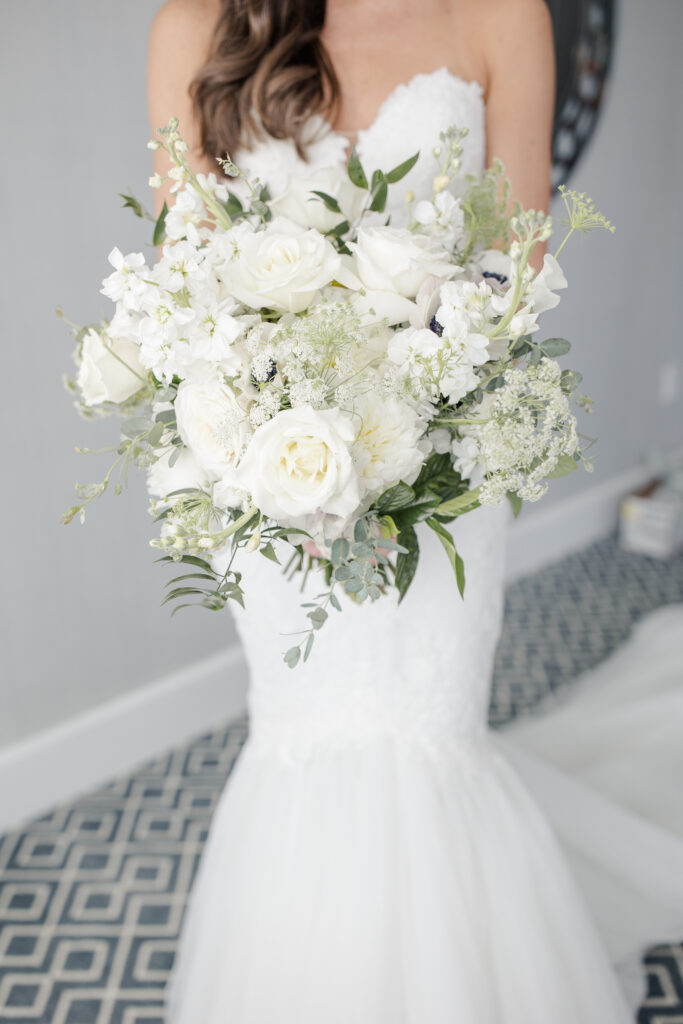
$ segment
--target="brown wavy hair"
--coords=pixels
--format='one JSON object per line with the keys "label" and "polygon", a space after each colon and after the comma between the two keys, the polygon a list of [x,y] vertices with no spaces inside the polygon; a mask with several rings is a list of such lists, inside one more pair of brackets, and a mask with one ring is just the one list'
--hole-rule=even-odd
{"label": "brown wavy hair", "polygon": [[292,138],[300,156],[305,157],[304,126],[313,111],[332,118],[338,104],[339,84],[332,64],[321,40],[326,8],[325,0],[221,0],[221,8],[208,61],[193,80],[190,90],[199,124],[202,151],[210,158],[222,157],[252,143],[259,134],[259,125],[270,135],[279,139]]}

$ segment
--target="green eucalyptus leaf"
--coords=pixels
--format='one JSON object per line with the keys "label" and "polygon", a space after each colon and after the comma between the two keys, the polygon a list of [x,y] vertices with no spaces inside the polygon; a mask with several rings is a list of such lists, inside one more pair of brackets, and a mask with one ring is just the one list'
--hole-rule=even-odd
{"label": "green eucalyptus leaf", "polygon": [[285,653],[284,658],[285,663],[287,664],[289,668],[294,668],[298,664],[301,654],[300,647],[296,646],[291,648]]}
{"label": "green eucalyptus leaf", "polygon": [[568,340],[561,338],[551,338],[541,343],[540,347],[544,355],[548,357],[554,358],[562,356],[568,353],[572,347]]}

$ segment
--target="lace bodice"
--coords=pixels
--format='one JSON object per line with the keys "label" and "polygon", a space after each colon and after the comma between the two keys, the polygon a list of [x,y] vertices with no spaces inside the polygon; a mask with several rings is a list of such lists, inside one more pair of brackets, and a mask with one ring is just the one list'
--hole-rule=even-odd
{"label": "lace bodice", "polygon": [[[282,661],[283,651],[292,643],[284,633],[301,630],[307,624],[297,581],[287,582],[278,566],[256,554],[244,554],[240,568],[244,574],[246,609],[234,612],[251,670],[250,712],[253,748],[296,756],[321,743],[330,746],[363,742],[380,734],[391,734],[437,755],[477,738],[485,729],[492,661],[500,625],[506,510],[481,509],[454,523],[453,535],[466,564],[467,582],[465,601],[460,599],[450,565],[436,537],[427,527],[419,531],[422,555],[417,577],[405,600],[399,606],[395,592],[360,607],[345,597],[343,613],[332,612],[307,662],[290,671]],[[357,148],[366,170],[390,169],[421,149],[422,157],[390,198],[391,223],[401,223],[406,188],[427,198],[437,166],[432,153],[440,132],[451,125],[468,128],[460,175],[482,171],[485,157],[484,106],[481,87],[442,70],[418,76],[394,90],[381,107],[371,128],[359,133]],[[266,140],[252,152],[237,155],[241,166],[268,183],[274,195],[286,186],[288,174],[309,174],[321,167],[344,166],[348,140],[317,120],[310,125],[316,140],[310,147],[310,162],[304,165],[289,142]],[[326,588],[323,579],[308,579],[306,594],[315,596]]]}
{"label": "lace bodice", "polygon": [[[407,216],[403,198],[407,190],[412,189],[418,197],[429,197],[437,165],[432,152],[438,141],[439,133],[451,125],[468,129],[459,178],[452,184],[456,192],[468,173],[481,173],[485,160],[485,107],[480,83],[465,81],[442,68],[433,72],[414,76],[410,81],[395,88],[382,104],[371,126],[357,134],[356,146],[363,165],[370,172],[375,169],[389,170],[419,150],[422,157],[397,188],[390,189],[388,207],[394,224],[400,224]],[[236,162],[246,173],[267,183],[275,196],[285,189],[289,174],[308,176],[320,167],[337,167],[342,170],[346,162],[349,141],[343,134],[333,131],[321,117],[312,117],[307,138],[311,139],[308,164],[301,160],[289,140],[265,139],[252,150],[236,153]]]}

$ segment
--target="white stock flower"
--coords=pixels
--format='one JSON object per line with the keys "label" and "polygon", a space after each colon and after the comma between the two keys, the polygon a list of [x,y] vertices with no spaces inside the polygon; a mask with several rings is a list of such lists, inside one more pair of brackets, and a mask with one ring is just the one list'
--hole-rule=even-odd
{"label": "white stock flower", "polygon": [[415,221],[431,233],[437,234],[445,246],[453,249],[462,236],[464,225],[464,215],[461,202],[450,192],[445,190],[438,193],[432,201],[424,200],[417,203],[414,212]]}
{"label": "white stock flower", "polygon": [[108,261],[114,268],[114,272],[102,281],[101,293],[117,303],[121,302],[128,308],[135,308],[140,298],[146,291],[148,287],[142,277],[143,273],[148,274],[149,270],[146,266],[144,255],[140,253],[131,253],[125,256],[116,246],[108,255]]}
{"label": "white stock flower", "polygon": [[252,500],[263,513],[284,525],[307,529],[312,517],[333,516],[345,523],[357,508],[360,498],[358,481],[350,450],[356,434],[352,419],[338,409],[316,410],[306,406],[295,409],[283,410],[256,430],[238,468],[237,482],[251,494]]}
{"label": "white stock flower", "polygon": [[352,287],[359,285],[357,279],[350,273],[342,257],[318,231],[305,229],[282,216],[269,222],[264,229],[243,235],[240,248],[236,255],[222,267],[222,277],[230,293],[239,301],[255,309],[266,307],[282,312],[299,313],[309,306],[320,290],[334,280]]}
{"label": "white stock flower", "polygon": [[[273,215],[286,217],[303,227],[312,228],[324,233],[344,220],[353,223],[359,216],[368,197],[368,192],[356,187],[338,168],[330,167],[310,168],[309,174],[303,173],[290,174],[284,191],[273,199],[269,204]],[[323,192],[335,198],[341,210],[341,214],[330,210],[321,199],[313,194],[314,191]]]}
{"label": "white stock flower", "polygon": [[355,410],[361,419],[353,452],[360,479],[367,496],[374,499],[387,489],[402,480],[409,484],[413,483],[419,473],[425,456],[431,447],[429,443],[422,440],[425,424],[411,406],[395,397],[370,394],[363,397],[357,404]]}
{"label": "white stock flower", "polygon": [[124,402],[145,384],[145,372],[139,360],[139,346],[132,340],[120,337],[112,338],[105,333],[101,335],[91,328],[83,339],[77,381],[84,403],[90,407],[106,401],[117,403]]}
{"label": "white stock flower", "polygon": [[430,239],[416,234],[407,229],[377,226],[373,227],[362,227],[358,230],[357,241],[349,246],[354,254],[359,277],[366,288],[375,291],[393,291],[407,299],[414,299],[425,280],[431,276],[446,278],[453,276],[458,270],[450,260],[446,251],[439,247],[434,247]]}
{"label": "white stock flower", "polygon": [[246,413],[240,405],[232,389],[216,377],[208,376],[204,382],[184,380],[179,386],[175,404],[178,432],[200,466],[215,479],[232,480],[241,455],[248,442],[251,431]]}
{"label": "white stock flower", "polygon": [[165,230],[167,238],[174,240],[179,240],[186,237],[191,243],[198,245],[200,241],[198,226],[206,217],[206,211],[203,201],[191,186],[187,186],[177,194],[174,204],[170,207],[165,220]]}

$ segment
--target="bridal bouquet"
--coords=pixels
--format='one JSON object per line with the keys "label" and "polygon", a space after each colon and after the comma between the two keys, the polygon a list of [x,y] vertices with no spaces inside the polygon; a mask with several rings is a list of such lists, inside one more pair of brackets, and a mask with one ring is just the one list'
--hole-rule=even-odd
{"label": "bridal bouquet", "polygon": [[[359,602],[376,600],[393,586],[404,596],[418,567],[418,523],[426,523],[440,538],[462,594],[466,575],[448,526],[458,515],[508,499],[517,514],[522,502],[540,499],[551,480],[585,463],[569,398],[588,404],[578,390],[581,375],[556,363],[570,348],[564,339],[537,340],[540,316],[557,304],[566,281],[556,257],[547,255],[538,274],[529,263],[535,247],[553,233],[551,219],[542,213],[509,208],[509,189],[499,163],[456,195],[450,187],[459,169],[464,133],[449,128],[433,149],[437,172],[431,196],[405,195],[407,227],[393,227],[385,212],[388,194],[419,159],[417,154],[391,170],[368,173],[353,150],[346,174],[318,169],[291,179],[284,193],[271,196],[264,182],[247,180],[229,158],[221,162],[223,177],[193,173],[174,119],[149,146],[163,147],[171,159],[175,203],[155,221],[154,244],[163,246],[161,258],[151,267],[142,254],[113,251],[102,292],[117,305],[110,321],[76,330],[76,380],[68,382],[83,414],[123,416],[114,462],[102,483],[78,487],[80,501],[64,517],[84,519],[87,504],[113,484],[118,492],[131,462],[146,470],[163,561],[180,563],[188,570],[172,580],[166,600],[221,608],[231,599],[242,602],[239,550],[278,561],[289,548],[288,572],[321,568],[326,589],[307,605],[308,626],[284,657],[290,667],[306,656],[331,607],[341,611],[340,591]],[[599,224],[613,230],[587,197],[562,189],[568,216],[567,236]],[[124,198],[140,217],[146,213],[133,197]]]}

